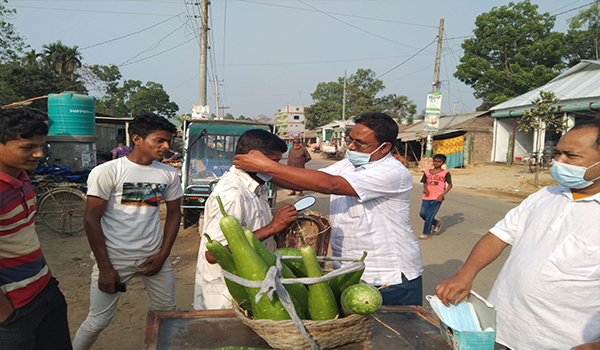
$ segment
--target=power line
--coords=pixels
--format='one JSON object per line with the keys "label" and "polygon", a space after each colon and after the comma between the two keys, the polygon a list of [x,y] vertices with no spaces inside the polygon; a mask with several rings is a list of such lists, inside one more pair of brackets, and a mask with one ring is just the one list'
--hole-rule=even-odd
{"label": "power line", "polygon": [[139,12],[120,12],[114,11],[92,10],[71,9],[61,8],[50,8],[46,7],[28,6],[14,5],[10,5],[10,7],[19,8],[37,9],[48,10],[66,11],[81,12],[101,13],[118,14],[127,14],[136,15],[159,16],[171,16],[168,14],[143,13]]}
{"label": "power line", "polygon": [[430,43],[421,49],[404,61],[399,64],[393,68],[384,73],[377,77],[377,79],[378,79],[389,73],[394,70],[401,66],[419,54],[427,48],[437,41],[437,38]]}
{"label": "power line", "polygon": [[120,65],[119,67],[122,67],[140,62],[157,56],[170,51],[183,45],[195,39],[196,38],[191,38],[191,39],[165,50],[150,56],[134,61],[133,61],[126,63]]}
{"label": "power line", "polygon": [[169,18],[163,21],[157,23],[153,25],[138,31],[127,34],[117,38],[112,39],[102,42],[84,47],[79,49],[80,51],[83,50],[102,45],[108,43],[116,41],[130,36],[138,34],[155,27],[181,15],[184,12],[182,12]]}
{"label": "power line", "polygon": [[374,33],[370,32],[359,27],[344,21],[333,16],[326,12],[320,10],[313,6],[308,4],[301,0],[296,0],[299,2],[333,19],[351,27],[363,32],[374,36],[387,41],[392,42],[399,45],[415,49],[417,49],[418,48],[412,46],[401,43],[384,37]]}
{"label": "power line", "polygon": [[333,63],[353,62],[364,61],[380,60],[391,59],[395,59],[403,57],[407,57],[409,55],[403,55],[399,56],[394,56],[371,58],[349,59],[340,60],[318,61],[299,62],[279,63],[258,63],[230,64],[226,64],[225,66],[231,67],[260,66],[274,66],[297,65],[324,64]]}
{"label": "power line", "polygon": [[327,13],[333,15],[349,17],[385,22],[415,26],[431,28],[438,28],[438,26],[428,25],[399,21],[382,19],[363,16],[353,15],[344,14],[335,12],[321,11],[317,9],[312,10],[304,8],[274,4],[259,2],[260,1],[242,0],[237,1],[244,2],[253,3],[262,5],[276,7],[287,8],[304,11],[316,12]]}
{"label": "power line", "polygon": [[555,14],[554,16],[558,16],[575,10],[588,6],[589,6],[593,4],[598,1],[593,1],[593,2],[577,7]]}

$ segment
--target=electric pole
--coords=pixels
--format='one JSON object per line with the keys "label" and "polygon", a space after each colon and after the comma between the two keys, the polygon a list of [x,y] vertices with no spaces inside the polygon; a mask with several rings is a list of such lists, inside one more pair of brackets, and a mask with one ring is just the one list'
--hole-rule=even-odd
{"label": "electric pole", "polygon": [[[200,70],[199,93],[199,105],[204,106],[206,105],[207,87],[207,42],[208,20],[208,8],[209,0],[202,0],[201,7],[201,23],[200,58]],[[218,108],[217,111],[218,114]]]}
{"label": "electric pole", "polygon": [[[441,55],[443,34],[444,19],[440,19],[440,24],[439,28],[437,48],[435,64],[434,73],[433,88],[433,92],[438,92],[440,83],[439,79],[441,59]],[[429,131],[427,134],[426,150],[425,155],[426,158],[431,158],[433,150],[433,131]],[[441,110],[438,112],[441,113]]]}
{"label": "electric pole", "polygon": [[346,91],[346,69],[344,75],[343,93],[343,105],[342,114],[342,118],[345,122],[345,113],[346,99],[345,95]]}

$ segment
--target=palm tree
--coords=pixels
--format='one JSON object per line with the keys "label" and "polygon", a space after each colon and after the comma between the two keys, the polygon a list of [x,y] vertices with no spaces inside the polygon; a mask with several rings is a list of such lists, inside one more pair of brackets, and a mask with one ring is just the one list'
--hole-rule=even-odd
{"label": "palm tree", "polygon": [[38,59],[43,55],[39,53],[37,53],[35,49],[32,49],[32,50],[25,52],[24,56],[22,58],[24,64],[27,65],[35,65],[39,64],[39,63]]}
{"label": "palm tree", "polygon": [[44,51],[42,55],[42,62],[46,65],[54,70],[59,74],[71,74],[82,65],[81,60],[82,56],[78,50],[78,46],[69,47],[65,45],[59,40],[57,42],[43,45]]}
{"label": "palm tree", "polygon": [[383,112],[386,112],[400,119],[405,119],[408,115],[408,111],[414,101],[408,99],[408,97],[403,95],[398,96],[395,94],[391,94],[382,98],[381,98],[380,102]]}

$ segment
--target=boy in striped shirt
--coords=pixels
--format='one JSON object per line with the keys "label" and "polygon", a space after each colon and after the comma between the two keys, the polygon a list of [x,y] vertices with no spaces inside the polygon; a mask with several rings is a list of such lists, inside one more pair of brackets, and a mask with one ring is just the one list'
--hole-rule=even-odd
{"label": "boy in striped shirt", "polygon": [[36,208],[36,196],[25,170],[34,170],[37,166],[38,160],[44,156],[42,148],[48,129],[44,116],[21,108],[0,109],[0,348],[14,350],[45,349],[71,349],[71,345],[67,319],[67,305],[64,297],[58,287],[58,283],[52,276],[43,256],[34,225],[34,216]]}

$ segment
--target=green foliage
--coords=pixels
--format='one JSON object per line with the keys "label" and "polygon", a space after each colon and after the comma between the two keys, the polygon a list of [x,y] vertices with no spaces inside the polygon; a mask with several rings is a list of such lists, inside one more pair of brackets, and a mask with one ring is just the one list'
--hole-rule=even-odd
{"label": "green foliage", "polygon": [[556,18],[548,13],[541,14],[536,11],[538,7],[527,0],[519,3],[510,2],[507,6],[493,7],[489,12],[479,15],[475,21],[474,38],[466,39],[462,45],[464,52],[454,76],[464,83],[473,87],[475,97],[483,100],[482,109],[488,108],[524,93],[547,82],[558,75],[563,66],[562,59],[565,53],[563,33],[551,32]]}
{"label": "green foliage", "polygon": [[576,16],[572,17],[569,21],[569,29],[565,37],[566,53],[566,59],[570,68],[584,59],[589,59],[596,60],[600,59],[600,50],[599,46],[600,40],[600,0],[596,0],[588,9],[580,11]]}
{"label": "green foliage", "polygon": [[69,47],[63,44],[58,40],[57,42],[43,45],[44,51],[41,55],[43,64],[54,70],[59,74],[72,74],[76,70],[82,66],[81,60],[82,56],[78,50],[78,46]]}
{"label": "green foliage", "polygon": [[532,101],[535,108],[529,111],[524,112],[517,124],[518,129],[526,132],[533,131],[537,132],[541,130],[556,130],[556,132],[564,132],[567,128],[567,120],[560,114],[556,114],[556,107],[552,106],[560,100],[551,92],[545,92],[540,90],[539,97]]}
{"label": "green foliage", "polygon": [[409,116],[409,109],[413,106],[414,113],[416,113],[416,106],[413,101],[408,99],[408,97],[402,95],[398,96],[395,94],[390,94],[379,99],[379,103],[381,107],[381,111],[388,114],[393,118],[397,119],[398,123],[400,123]]}
{"label": "green foliage", "polygon": [[153,113],[167,118],[175,116],[179,108],[176,103],[170,101],[169,95],[164,90],[162,84],[149,81],[144,85],[140,80],[125,80],[121,86],[118,85],[121,78],[121,74],[117,66],[113,65],[107,66],[100,65],[90,66],[90,70],[103,84],[104,94],[102,98],[97,100],[97,111],[103,113],[119,117],[134,116],[144,113]]}
{"label": "green foliage", "polygon": [[[346,116],[355,116],[364,113],[374,111],[380,111],[381,107],[376,95],[384,89],[385,87],[382,81],[376,78],[376,73],[369,69],[358,69],[356,73],[351,75],[347,80],[346,89]],[[342,76],[335,82],[322,82],[318,84],[316,89],[311,95],[315,103],[305,109],[305,114],[306,120],[305,124],[307,129],[312,129],[342,118],[344,80]]]}
{"label": "green foliage", "polygon": [[239,120],[251,120],[253,119],[243,116],[245,115],[241,115],[236,119]]}
{"label": "green foliage", "polygon": [[227,113],[226,115],[221,118],[228,120],[233,120],[235,119],[233,115],[231,113]]}
{"label": "green foliage", "polygon": [[13,25],[8,21],[16,12],[16,10],[9,10],[3,5],[9,2],[6,0],[0,0],[0,64],[15,60],[28,46],[15,30]]}

